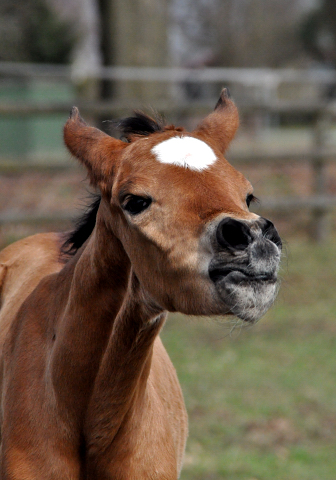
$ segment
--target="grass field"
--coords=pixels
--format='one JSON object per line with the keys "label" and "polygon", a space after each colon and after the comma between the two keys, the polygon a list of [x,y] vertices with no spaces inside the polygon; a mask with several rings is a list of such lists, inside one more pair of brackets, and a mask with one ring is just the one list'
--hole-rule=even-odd
{"label": "grass field", "polygon": [[301,242],[288,242],[282,269],[282,286],[275,307],[255,326],[246,328],[231,323],[172,316],[166,325],[162,337],[178,372],[189,414],[190,432],[181,480],[335,480],[336,476],[336,241],[326,245],[318,246]]}

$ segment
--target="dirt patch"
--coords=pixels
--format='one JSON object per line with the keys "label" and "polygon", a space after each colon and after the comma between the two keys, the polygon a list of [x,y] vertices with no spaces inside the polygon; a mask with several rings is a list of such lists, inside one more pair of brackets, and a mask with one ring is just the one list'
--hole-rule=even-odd
{"label": "dirt patch", "polygon": [[267,421],[251,422],[246,425],[245,441],[252,446],[261,447],[268,447],[266,448],[283,446],[297,443],[301,437],[299,430],[290,419],[282,417],[274,418]]}

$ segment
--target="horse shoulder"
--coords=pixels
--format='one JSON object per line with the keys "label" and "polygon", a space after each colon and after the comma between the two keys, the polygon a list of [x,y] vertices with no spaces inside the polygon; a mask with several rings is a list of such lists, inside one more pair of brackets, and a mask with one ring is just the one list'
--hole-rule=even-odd
{"label": "horse shoulder", "polygon": [[45,233],[32,236],[16,242],[10,245],[0,252],[0,348],[1,348],[10,326],[23,302],[45,276],[60,270],[63,266],[60,260],[60,250],[61,240],[59,234],[49,233]]}

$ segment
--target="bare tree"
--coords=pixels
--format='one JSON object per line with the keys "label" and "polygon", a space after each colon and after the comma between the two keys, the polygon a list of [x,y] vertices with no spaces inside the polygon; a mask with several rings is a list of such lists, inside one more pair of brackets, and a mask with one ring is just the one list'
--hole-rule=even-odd
{"label": "bare tree", "polygon": [[1,0],[0,5],[0,60],[21,61],[28,61],[43,63],[69,63],[72,49],[75,43],[76,37],[67,19],[62,19],[51,5],[44,0],[17,0],[14,2],[10,0]]}
{"label": "bare tree", "polygon": [[319,7],[310,13],[306,18],[302,25],[301,36],[304,46],[311,56],[315,59],[330,65],[331,66],[336,67],[336,4],[335,0],[323,0]]}
{"label": "bare tree", "polygon": [[[146,66],[150,67],[165,66],[169,65],[168,38],[168,0],[99,0],[103,33],[102,37],[103,41],[102,46],[105,65],[134,66]],[[127,99],[136,98],[145,102],[151,101],[158,97],[164,96],[168,87],[151,82],[116,82],[112,87],[112,92],[105,89],[105,94]]]}
{"label": "bare tree", "polygon": [[185,0],[181,1],[173,0],[174,6],[173,11],[175,22],[175,30],[177,38],[173,42],[175,56],[184,64],[198,65],[202,64],[211,65],[252,67],[263,66],[278,67],[288,64],[302,55],[302,50],[298,34],[298,28],[304,12],[311,7],[311,0]]}

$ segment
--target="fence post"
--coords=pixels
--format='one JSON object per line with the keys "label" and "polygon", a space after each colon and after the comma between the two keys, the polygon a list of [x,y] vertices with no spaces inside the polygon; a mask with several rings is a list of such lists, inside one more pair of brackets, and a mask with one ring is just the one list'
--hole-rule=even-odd
{"label": "fence post", "polygon": [[[313,131],[313,159],[312,163],[313,175],[313,192],[316,197],[326,194],[327,186],[326,161],[324,156],[328,129],[330,121],[330,119],[325,110],[321,110],[317,115]],[[321,243],[327,239],[330,225],[328,213],[328,207],[321,206],[312,208],[311,231],[311,236],[314,241]]]}

